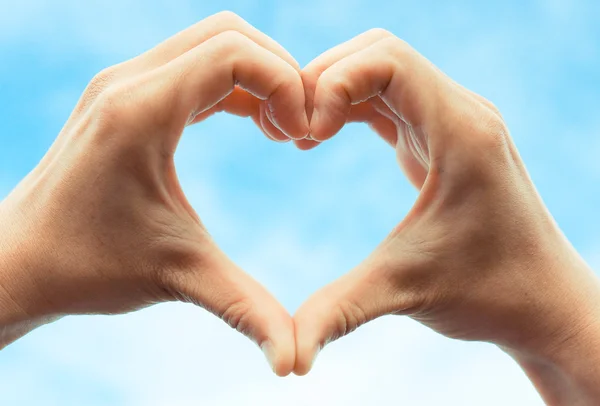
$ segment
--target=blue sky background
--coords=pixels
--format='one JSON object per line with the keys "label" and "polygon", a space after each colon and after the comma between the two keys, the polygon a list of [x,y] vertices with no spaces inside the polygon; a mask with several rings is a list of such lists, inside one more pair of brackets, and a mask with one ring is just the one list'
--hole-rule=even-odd
{"label": "blue sky background", "polygon": [[[541,195],[570,240],[595,269],[600,269],[600,46],[599,1],[378,1],[374,0],[232,1],[10,1],[0,0],[0,196],[5,196],[38,162],[61,128],[89,79],[99,70],[140,53],[178,31],[221,9],[233,10],[286,47],[302,66],[325,50],[370,28],[383,27],[402,37],[460,83],[492,100],[500,108]],[[319,405],[539,405],[543,404],[519,368],[508,357],[491,345],[448,340],[406,318],[390,317],[377,320],[325,349],[309,377],[274,378],[256,347],[207,312],[189,305],[167,304],[119,317],[71,317],[39,329],[0,352],[0,404],[5,405]],[[222,115],[187,130],[177,155],[177,165],[185,192],[215,238],[233,259],[265,284],[292,313],[314,291],[361,261],[408,211],[417,195],[396,166],[394,152],[364,126],[350,125],[337,137],[309,153],[268,141],[248,120]]]}

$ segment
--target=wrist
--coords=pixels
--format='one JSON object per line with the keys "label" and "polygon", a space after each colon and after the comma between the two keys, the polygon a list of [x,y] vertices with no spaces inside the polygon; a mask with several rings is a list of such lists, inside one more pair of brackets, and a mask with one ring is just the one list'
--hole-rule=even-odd
{"label": "wrist", "polygon": [[4,347],[32,330],[57,318],[56,316],[44,313],[42,303],[41,296],[34,293],[38,285],[33,279],[31,270],[35,268],[33,257],[25,255],[26,247],[18,247],[8,242],[5,234],[0,239],[0,350]]}
{"label": "wrist", "polygon": [[6,250],[4,246],[0,246],[0,349],[4,347],[25,333],[26,327],[31,321],[31,316],[27,313],[26,308],[20,301],[23,297],[18,286],[20,283],[17,271],[18,267],[14,258]]}
{"label": "wrist", "polygon": [[597,405],[600,401],[600,329],[596,326],[590,326],[563,343],[552,353],[541,355],[533,353],[510,350],[506,350],[523,369],[536,387],[548,405],[559,406],[580,406]]}
{"label": "wrist", "polygon": [[[558,331],[542,333],[535,341],[519,346],[501,348],[514,358],[527,374],[548,405],[583,406],[600,404],[600,284],[586,264],[583,273],[590,277],[580,290],[574,289],[576,294],[571,303],[573,312],[570,317],[563,317],[560,321],[562,328]],[[559,306],[569,306],[562,300]]]}

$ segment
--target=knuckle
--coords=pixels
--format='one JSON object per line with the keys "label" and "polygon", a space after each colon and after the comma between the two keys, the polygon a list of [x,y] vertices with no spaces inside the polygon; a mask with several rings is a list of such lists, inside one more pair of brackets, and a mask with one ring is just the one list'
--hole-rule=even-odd
{"label": "knuckle", "polygon": [[119,84],[121,85],[108,87],[94,102],[94,114],[101,128],[115,129],[116,128],[127,128],[135,119],[135,115],[133,99],[135,90],[133,86],[129,84]]}
{"label": "knuckle", "polygon": [[223,56],[230,55],[236,53],[237,51],[245,49],[245,48],[250,40],[245,36],[239,32],[234,30],[227,30],[215,37],[218,42],[218,47]]}
{"label": "knuckle", "polygon": [[235,13],[229,10],[225,10],[218,13],[212,17],[221,25],[228,27],[238,27],[242,25],[246,24],[246,21],[241,17]]}
{"label": "knuckle", "polygon": [[240,59],[244,59],[249,55],[248,53],[254,43],[244,35],[237,31],[233,30],[228,30],[214,37],[215,42],[213,44],[212,50],[210,51],[211,57],[214,60],[216,65],[223,67],[229,67],[235,65]]}
{"label": "knuckle", "polygon": [[491,110],[491,111],[502,119],[503,119],[502,113],[496,105],[490,101],[484,98],[486,106]]}
{"label": "knuckle", "polygon": [[478,120],[475,120],[474,124],[474,128],[477,141],[484,147],[493,147],[505,145],[508,135],[508,129],[505,123],[499,115],[490,110],[488,110],[481,114]]}
{"label": "knuckle", "polygon": [[92,102],[107,89],[109,88],[114,81],[118,70],[114,67],[110,67],[104,69],[95,75],[89,83],[84,93],[84,98],[86,103]]}
{"label": "knuckle", "polygon": [[373,39],[381,38],[379,39],[390,37],[394,35],[389,31],[385,29],[381,28],[374,28],[369,30],[364,34],[370,38],[375,38]]}
{"label": "knuckle", "polygon": [[101,95],[96,101],[97,112],[105,119],[119,119],[124,112],[124,99],[126,96],[126,90],[121,86],[114,86],[102,93]]}
{"label": "knuckle", "polygon": [[341,76],[335,69],[331,69],[324,72],[316,79],[316,84],[317,88],[325,88],[332,89],[332,91],[336,92],[343,88],[345,83]]}
{"label": "knuckle", "polygon": [[441,116],[455,118],[446,122],[440,121],[434,125],[436,130],[448,135],[464,148],[463,153],[467,153],[476,161],[483,158],[489,152],[496,151],[498,147],[506,146],[509,135],[509,130],[502,117],[489,107],[488,103],[480,98],[467,97],[459,92],[445,99],[440,108]]}
{"label": "knuckle", "polygon": [[94,76],[90,82],[89,88],[98,88],[103,89],[107,87],[111,82],[116,75],[116,67],[112,66],[102,70]]}
{"label": "knuckle", "polygon": [[384,39],[379,42],[380,47],[386,52],[392,55],[400,57],[405,57],[411,53],[412,53],[412,47],[405,41],[396,36],[391,36]]}
{"label": "knuckle", "polygon": [[[162,82],[153,75],[147,75],[116,83],[112,85],[99,95],[90,108],[90,113],[97,124],[97,128],[103,137],[119,132],[125,142],[142,143],[148,142],[158,132],[172,133],[171,131],[179,130],[179,123],[185,119],[181,119],[182,111],[178,107],[176,91],[164,91]],[[154,129],[151,131],[145,131],[150,128]],[[160,104],[158,98],[160,94]]]}
{"label": "knuckle", "polygon": [[392,36],[381,40],[375,45],[375,48],[379,58],[386,63],[394,65],[398,69],[403,66],[410,65],[415,63],[415,51],[407,42],[395,36]]}

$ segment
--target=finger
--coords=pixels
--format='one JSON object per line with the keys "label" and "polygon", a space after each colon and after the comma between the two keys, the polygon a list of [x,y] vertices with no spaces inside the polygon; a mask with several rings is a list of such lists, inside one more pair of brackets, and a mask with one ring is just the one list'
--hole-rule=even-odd
{"label": "finger", "polygon": [[265,34],[260,31],[232,12],[224,11],[207,18],[169,38],[153,48],[130,60],[104,70],[93,79],[75,111],[81,111],[90,105],[96,97],[112,84],[152,70],[166,64],[198,46],[213,37],[228,31],[237,31],[246,36],[259,45],[281,58],[299,71],[299,64],[282,46]]}
{"label": "finger", "polygon": [[261,102],[260,105],[259,115],[260,121],[260,126],[265,134],[271,139],[277,142],[287,142],[291,139],[280,129],[273,123],[273,119],[265,102]]}
{"label": "finger", "polygon": [[[218,103],[213,107],[197,115],[188,125],[192,125],[203,121],[217,113],[224,112],[242,117],[251,117],[259,129],[270,139],[276,141],[264,128],[263,121],[266,117],[261,106],[262,101],[237,86],[236,86],[231,94]],[[281,143],[291,140],[277,129]],[[268,123],[273,127],[272,123]]]}
{"label": "finger", "polygon": [[231,94],[210,109],[197,115],[188,125],[192,125],[204,121],[209,117],[217,113],[224,112],[242,117],[251,117],[259,129],[264,133],[266,137],[274,141],[281,142],[288,142],[290,139],[279,130],[275,128],[271,122],[268,123],[278,135],[278,139],[272,137],[265,129],[263,125],[263,121],[266,117],[261,107],[262,101],[237,86],[236,86]]}
{"label": "finger", "polygon": [[301,150],[306,151],[314,148],[319,145],[319,142],[313,140],[308,138],[303,139],[299,140],[294,140],[294,143],[297,148]]}
{"label": "finger", "polygon": [[[291,65],[298,71],[300,70],[299,64],[282,46],[265,34],[260,31],[232,12],[224,11],[209,17],[182,31],[153,48],[128,61],[104,70],[93,78],[74,110],[72,116],[83,113],[96,99],[100,95],[112,85],[119,82],[159,67],[182,55],[211,38],[225,32],[233,30],[240,32]],[[64,138],[61,133],[67,133],[72,124],[70,119],[59,136],[39,165],[41,169],[52,160],[55,152],[60,150],[64,145]],[[199,116],[195,123],[215,113],[210,112]],[[257,102],[249,105],[258,108]],[[258,109],[252,114],[259,114]],[[254,121],[260,123],[260,119]]]}
{"label": "finger", "polygon": [[310,371],[319,352],[329,343],[350,333],[367,322],[385,314],[389,314],[393,310],[400,309],[402,305],[393,295],[389,285],[381,275],[385,275],[385,263],[375,253],[371,258],[349,273],[313,294],[297,311],[294,316],[296,347],[296,361],[294,369],[294,373],[298,375],[304,375]]}
{"label": "finger", "polygon": [[197,115],[188,125],[192,125],[202,121],[214,114],[224,112],[241,117],[258,117],[260,106],[260,100],[242,89],[236,86],[230,95],[222,100],[213,107]]}
{"label": "finger", "polygon": [[229,11],[223,11],[206,18],[194,25],[182,31],[134,59],[136,63],[148,69],[153,69],[169,62],[201,44],[211,38],[228,31],[237,31],[250,39],[257,44],[276,55],[298,70],[300,69],[297,61],[281,45],[234,13]]}
{"label": "finger", "polygon": [[346,121],[353,105],[374,97],[379,96],[396,116],[414,127],[427,123],[434,123],[436,116],[443,106],[447,106],[453,94],[450,82],[434,68],[432,64],[402,41],[395,37],[383,39],[364,49],[334,64],[321,75],[316,86],[313,104],[314,108],[311,124],[311,134],[314,139],[322,141],[330,138],[340,130]]}
{"label": "finger", "polygon": [[392,34],[384,30],[379,29],[375,29],[366,32],[325,52],[308,64],[302,71],[302,76],[305,87],[307,109],[307,113],[310,119],[312,115],[314,95],[317,82],[322,73],[335,63],[363,49],[384,38],[392,36]]}
{"label": "finger", "polygon": [[[262,47],[276,55],[299,71],[300,67],[296,60],[281,45],[234,13],[228,11],[224,11],[211,16],[180,32],[151,49],[111,70],[111,82],[155,69],[170,62],[219,34],[230,31],[238,31]],[[234,109],[245,108],[244,112],[238,115],[247,116],[260,116],[259,104],[250,98],[237,97],[236,101],[246,101],[246,107],[239,103],[235,106],[231,104],[223,107],[233,107]],[[233,112],[226,108],[221,110],[207,111],[195,118],[194,123],[199,122],[218,111]],[[257,123],[262,131],[267,133],[260,125],[264,118],[258,117]],[[254,107],[254,111],[247,110]]]}
{"label": "finger", "polygon": [[[266,49],[278,56],[296,69],[300,69],[298,62],[282,46],[267,35],[257,29],[233,12],[223,11],[205,19],[172,37],[140,56],[137,63],[147,69],[151,69],[166,63],[190,50],[209,39],[224,32],[233,30],[238,31]],[[282,131],[276,131],[266,117],[260,117],[263,113],[259,109],[251,115],[258,114],[259,117],[257,121],[260,129],[271,139],[283,142],[290,140]],[[250,103],[249,106],[259,106],[254,103]],[[269,129],[264,128],[269,125]]]}
{"label": "finger", "polygon": [[[175,136],[170,145],[173,151],[183,128],[186,124],[193,121],[197,115],[211,109],[235,90],[235,84],[257,98],[266,102],[278,127],[291,138],[301,138],[308,133],[308,121],[305,113],[303,88],[300,76],[290,65],[236,31],[229,31],[212,38],[185,54],[147,75],[143,76],[143,80],[132,85],[138,96],[144,98],[142,114],[150,115],[149,119],[175,126],[171,133]],[[116,104],[123,103],[120,89],[108,103]]]}
{"label": "finger", "polygon": [[178,293],[179,299],[197,304],[221,318],[233,328],[250,338],[260,347],[274,372],[280,376],[285,376],[292,372],[295,362],[295,343],[293,319],[282,306],[264,287],[234,264],[223,252],[213,245],[203,253],[203,268],[186,274],[171,282],[171,289]]}
{"label": "finger", "polygon": [[[352,107],[347,122],[360,122],[367,123],[386,143],[395,148],[398,140],[398,126],[405,125],[404,123],[400,123],[396,124],[392,119],[388,118],[390,109],[386,107],[388,111],[384,111],[379,106],[368,104],[359,104]],[[308,138],[307,139],[297,140],[293,141],[299,150],[308,150],[312,149],[321,143]]]}
{"label": "finger", "polygon": [[[305,94],[307,115],[309,120],[312,118],[314,94],[317,82],[322,73],[332,65],[350,55],[384,38],[392,36],[387,30],[375,29],[366,32],[356,37],[325,52],[315,59],[302,70],[302,76],[305,89]],[[306,150],[316,147],[319,143],[315,141],[303,141],[294,143],[299,149]],[[364,115],[354,115],[350,113],[347,121],[362,122],[367,122]],[[365,105],[362,111],[372,110],[373,106]],[[367,117],[371,118],[374,116],[369,112]],[[361,110],[356,112],[361,114]]]}
{"label": "finger", "polygon": [[[299,71],[299,63],[281,45],[234,13],[229,11],[223,11],[209,17],[175,35],[132,61],[134,65],[139,66],[143,69],[152,69],[165,64],[194,48],[211,38],[227,31],[238,31],[259,45],[276,55]],[[288,137],[282,132],[273,127],[273,122],[266,119],[263,112],[259,109],[251,115],[256,114],[260,117],[257,121],[260,129],[271,139],[281,142],[289,141]],[[255,103],[250,103],[249,106],[259,106]]]}

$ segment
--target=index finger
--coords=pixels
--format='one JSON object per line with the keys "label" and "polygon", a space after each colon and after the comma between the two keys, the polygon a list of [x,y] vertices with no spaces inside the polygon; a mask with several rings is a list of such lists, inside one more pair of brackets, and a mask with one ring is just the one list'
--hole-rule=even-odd
{"label": "index finger", "polygon": [[135,94],[137,98],[144,98],[134,105],[140,109],[139,114],[145,116],[155,124],[169,126],[172,131],[167,131],[171,136],[167,142],[169,151],[174,152],[178,140],[184,127],[197,117],[218,104],[239,86],[258,99],[267,102],[272,112],[273,119],[285,134],[293,138],[303,138],[308,132],[308,120],[306,116],[302,83],[299,73],[290,65],[237,31],[228,31],[214,37],[133,83],[128,85],[134,89],[114,89],[108,104],[113,104],[118,108],[120,103],[127,102],[128,98],[123,98],[122,93]]}
{"label": "index finger", "polygon": [[[305,89],[306,107],[308,118],[311,119],[314,107],[314,100],[315,90],[318,80],[323,72],[336,63],[345,58],[385,38],[391,37],[394,34],[382,29],[372,29],[355,37],[348,41],[334,47],[320,55],[303,68],[301,73]],[[363,106],[359,106],[350,113],[346,121],[366,121],[372,124],[380,124],[381,120],[378,114],[373,114],[372,107],[367,105]],[[319,142],[309,139],[304,139],[295,141],[296,146],[302,150],[307,150],[318,146]],[[377,119],[374,120],[364,120],[365,114],[369,116]]]}
{"label": "index finger", "polygon": [[345,124],[352,106],[374,97],[379,96],[396,116],[412,126],[417,126],[430,121],[443,104],[447,103],[453,89],[449,80],[426,59],[397,37],[388,37],[381,40],[335,63],[320,76],[316,85],[313,103],[314,109],[311,124],[311,137],[319,141],[323,141],[335,135]]}
{"label": "index finger", "polygon": [[228,31],[238,31],[259,45],[278,56],[297,70],[300,70],[298,62],[277,42],[231,11],[224,11],[208,17],[167,39],[153,48],[133,59],[151,69],[163,65],[176,58],[215,36]]}

